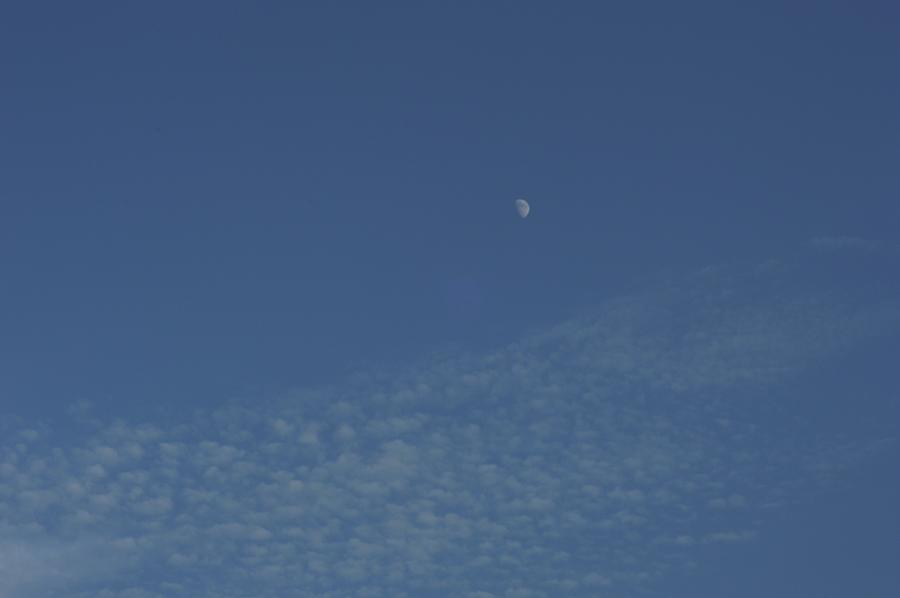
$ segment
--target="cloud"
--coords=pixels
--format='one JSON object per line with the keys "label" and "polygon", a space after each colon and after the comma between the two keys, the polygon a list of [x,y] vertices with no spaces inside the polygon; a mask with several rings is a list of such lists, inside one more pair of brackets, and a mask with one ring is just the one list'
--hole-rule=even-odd
{"label": "cloud", "polygon": [[756,538],[757,532],[753,530],[746,530],[742,531],[735,531],[715,532],[705,535],[702,541],[707,544],[712,543],[737,543],[746,542]]}
{"label": "cloud", "polygon": [[22,598],[44,595],[48,592],[63,592],[65,588],[94,581],[107,579],[125,565],[122,555],[115,552],[115,542],[103,542],[93,539],[56,540],[44,537],[25,525],[17,529],[9,526],[0,526],[3,538],[0,542],[0,596],[7,598]]}
{"label": "cloud", "polygon": [[873,446],[862,440],[841,444],[802,435],[780,416],[786,380],[880,332],[900,329],[896,297],[863,303],[799,282],[797,270],[782,263],[743,269],[708,270],[660,282],[486,355],[448,355],[386,376],[377,371],[361,372],[334,387],[298,390],[279,400],[229,404],[173,426],[92,419],[75,446],[57,446],[52,431],[37,425],[22,426],[0,446],[0,520],[12,531],[0,548],[4,596],[31,596],[72,588],[66,596],[523,596],[627,594],[686,566],[702,545],[752,541],[765,507],[792,499],[801,487],[846,468]]}
{"label": "cloud", "polygon": [[883,241],[867,239],[850,236],[825,236],[811,239],[810,245],[817,250],[830,251],[855,251],[870,252],[891,249],[891,245]]}

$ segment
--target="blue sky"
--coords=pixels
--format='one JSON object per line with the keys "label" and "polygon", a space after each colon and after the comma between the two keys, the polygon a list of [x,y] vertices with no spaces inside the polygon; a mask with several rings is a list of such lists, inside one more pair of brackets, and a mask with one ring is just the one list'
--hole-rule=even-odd
{"label": "blue sky", "polygon": [[[176,6],[53,3],[0,8],[0,570],[3,596],[612,596],[890,596],[900,583],[888,556],[897,552],[897,386],[892,358],[900,344],[898,198],[900,145],[899,12],[891,3],[622,4],[509,2],[195,3]],[[528,197],[533,213],[520,220],[512,203]]]}

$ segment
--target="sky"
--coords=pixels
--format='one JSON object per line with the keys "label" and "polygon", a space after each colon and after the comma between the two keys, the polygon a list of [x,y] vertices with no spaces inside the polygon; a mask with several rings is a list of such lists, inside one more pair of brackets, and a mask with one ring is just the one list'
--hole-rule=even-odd
{"label": "sky", "polygon": [[[365,2],[6,3],[0,12],[0,597],[364,596],[773,598],[891,596],[900,586],[893,558],[900,550],[900,391],[894,361],[900,347],[900,111],[900,10],[893,2],[815,3]],[[528,218],[516,215],[516,198],[531,202]]]}

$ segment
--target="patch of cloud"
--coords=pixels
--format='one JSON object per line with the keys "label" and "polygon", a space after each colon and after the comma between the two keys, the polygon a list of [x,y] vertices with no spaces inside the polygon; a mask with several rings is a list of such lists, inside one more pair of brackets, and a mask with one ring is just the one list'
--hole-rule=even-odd
{"label": "patch of cloud", "polygon": [[67,588],[110,578],[127,565],[127,556],[115,550],[117,543],[113,540],[103,541],[96,539],[54,539],[41,534],[38,526],[25,525],[17,527],[2,525],[0,530],[0,596],[7,598],[29,598],[37,596],[63,595]]}
{"label": "patch of cloud", "polygon": [[746,542],[755,539],[758,533],[754,530],[744,530],[742,531],[725,531],[715,532],[708,534],[703,537],[702,542],[706,544],[715,543],[737,543]]}
{"label": "patch of cloud", "polygon": [[811,239],[810,244],[814,249],[829,251],[860,251],[869,252],[883,250],[889,248],[888,244],[882,241],[849,236],[826,236]]}
{"label": "patch of cloud", "polygon": [[816,480],[834,477],[880,445],[858,441],[841,444],[784,432],[776,389],[809,366],[886,330],[900,330],[898,305],[879,296],[868,304],[796,285],[797,273],[781,262],[739,273],[708,269],[607,303],[594,311],[485,355],[451,355],[396,373],[361,372],[335,387],[298,390],[280,401],[230,404],[172,426],[91,419],[81,442],[62,447],[49,429],[27,424],[0,445],[0,522],[15,532],[0,547],[0,587],[9,597],[51,595],[82,596],[474,596],[627,595],[687,566],[702,546],[752,541],[766,508],[786,504]]}

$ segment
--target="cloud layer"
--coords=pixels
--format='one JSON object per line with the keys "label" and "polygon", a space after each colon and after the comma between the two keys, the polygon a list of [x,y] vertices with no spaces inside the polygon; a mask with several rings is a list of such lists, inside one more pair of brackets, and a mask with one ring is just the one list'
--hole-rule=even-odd
{"label": "cloud layer", "polygon": [[299,390],[278,400],[237,402],[180,421],[126,422],[83,413],[80,439],[63,444],[51,429],[25,421],[5,431],[0,458],[0,596],[144,597],[157,596],[340,596],[427,597],[624,596],[663,581],[670,572],[691,567],[704,546],[752,541],[764,510],[792,502],[819,480],[836,474],[878,446],[861,440],[843,443],[801,435],[783,412],[791,377],[875,336],[900,330],[898,297],[858,288],[843,294],[821,285],[811,264],[772,262],[747,268],[711,269],[662,281],[490,354],[441,357],[401,371],[365,371],[333,387]]}

